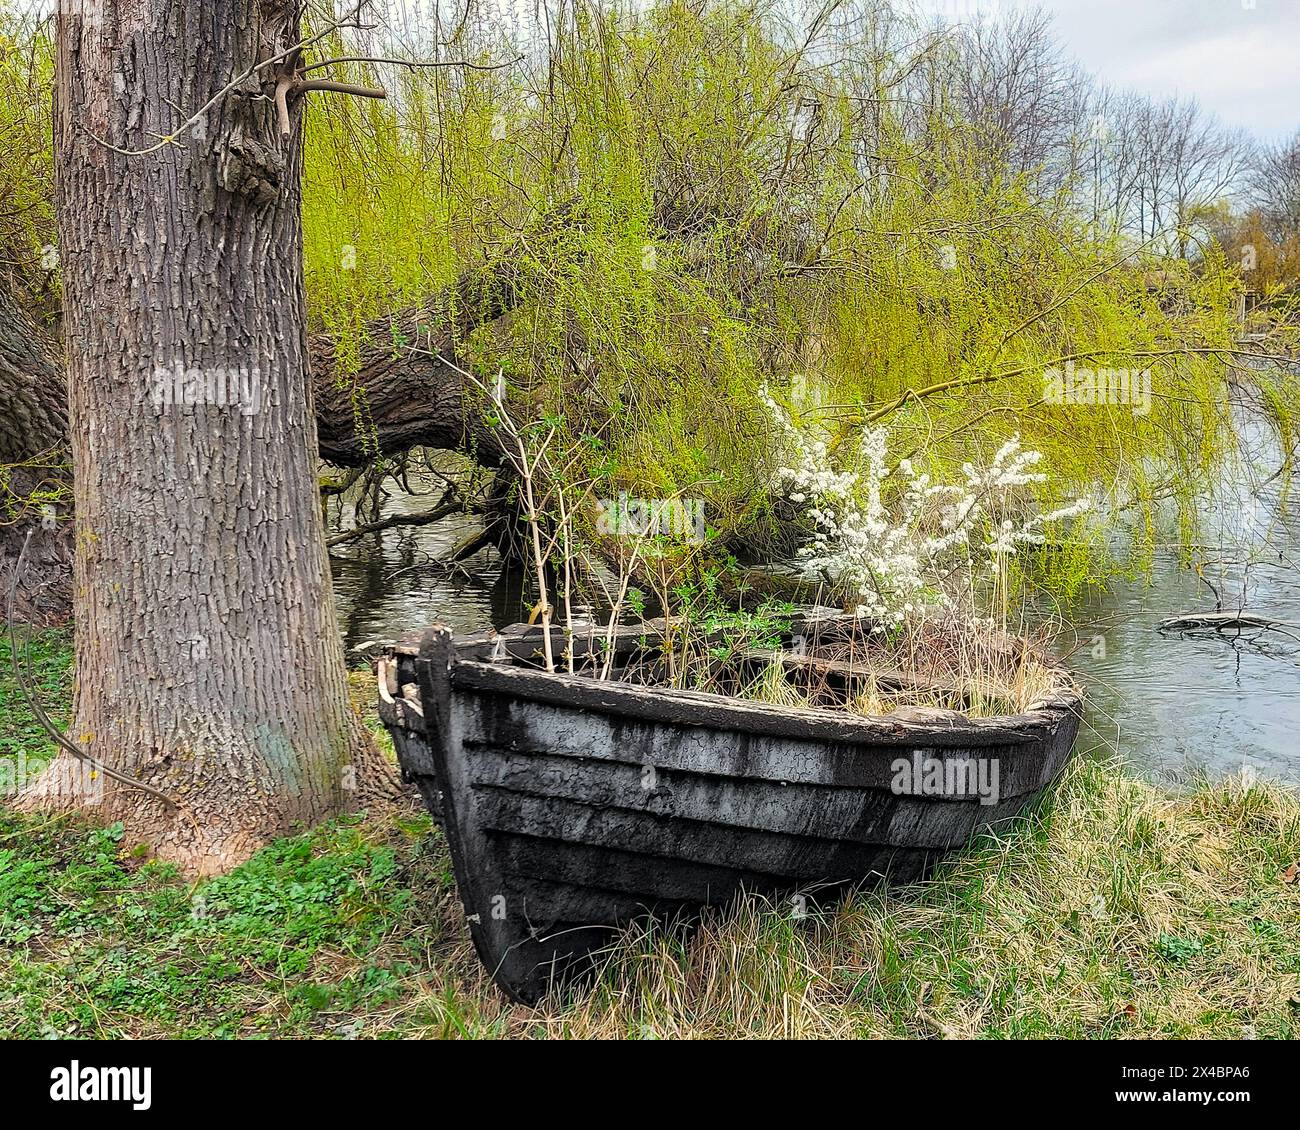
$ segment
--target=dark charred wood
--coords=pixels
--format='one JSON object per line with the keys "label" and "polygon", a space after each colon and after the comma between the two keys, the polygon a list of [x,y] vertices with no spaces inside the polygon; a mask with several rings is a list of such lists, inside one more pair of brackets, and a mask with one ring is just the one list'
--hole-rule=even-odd
{"label": "dark charred wood", "polygon": [[[527,1003],[589,972],[614,931],[640,916],[690,914],[729,902],[742,892],[815,897],[878,879],[910,881],[979,832],[1021,814],[1062,770],[1078,731],[1081,702],[1067,673],[1057,669],[1054,691],[1021,715],[973,719],[952,711],[899,711],[876,718],[829,710],[786,708],[717,695],[542,672],[528,665],[541,648],[541,629],[522,626],[458,638],[437,626],[390,649],[379,661],[380,714],[394,735],[401,763],[445,828],[476,951],[501,989]],[[963,771],[993,765],[997,783],[992,795],[898,787],[898,765],[916,756],[938,759]],[[620,657],[635,657],[661,642],[667,627],[662,620],[618,629],[609,643]],[[605,654],[596,631],[572,644],[585,655]]]}

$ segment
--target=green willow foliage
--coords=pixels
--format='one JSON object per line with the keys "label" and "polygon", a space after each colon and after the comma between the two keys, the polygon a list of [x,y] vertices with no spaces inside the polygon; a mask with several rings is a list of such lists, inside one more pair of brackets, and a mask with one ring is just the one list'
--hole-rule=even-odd
{"label": "green willow foliage", "polygon": [[[578,4],[552,33],[546,53],[498,70],[372,68],[351,78],[397,85],[389,102],[320,102],[311,111],[306,254],[314,318],[347,343],[377,314],[438,295],[461,269],[517,253],[524,299],[506,320],[475,332],[462,348],[485,376],[500,367],[533,414],[590,443],[587,471],[604,485],[649,496],[704,495],[711,522],[737,543],[770,547],[768,427],[755,393],[765,383],[806,420],[819,420],[846,459],[866,419],[889,423],[893,449],[939,465],[984,460],[1013,431],[1045,454],[1058,497],[1090,490],[1130,532],[1129,566],[1140,566],[1157,542],[1164,498],[1185,541],[1194,532],[1194,492],[1230,447],[1223,362],[1196,349],[1232,346],[1235,278],[1214,255],[1153,287],[1145,250],[1092,236],[1064,199],[1037,199],[1026,180],[990,174],[986,156],[940,90],[922,120],[897,92],[927,42],[902,54],[883,46],[869,18],[845,41],[843,24],[789,29],[761,6],[662,4],[640,10]],[[1073,356],[1081,367],[1152,369],[1153,408],[1143,417],[1127,406],[1044,405],[1044,370]],[[1108,558],[1101,536],[1084,552],[1066,547],[1052,559],[1077,584]],[[485,63],[509,57],[466,32],[442,55]],[[1267,394],[1276,417],[1289,429],[1295,389],[1274,383]],[[544,249],[529,246],[528,232],[549,223]],[[344,247],[355,248],[355,267],[344,270]]]}
{"label": "green willow foliage", "polygon": [[53,76],[53,52],[48,25],[40,25],[21,12],[21,7],[0,0],[0,272],[19,282],[39,306],[57,307],[56,270],[44,249],[55,244],[55,226],[51,194],[53,175],[51,104],[50,93]]}

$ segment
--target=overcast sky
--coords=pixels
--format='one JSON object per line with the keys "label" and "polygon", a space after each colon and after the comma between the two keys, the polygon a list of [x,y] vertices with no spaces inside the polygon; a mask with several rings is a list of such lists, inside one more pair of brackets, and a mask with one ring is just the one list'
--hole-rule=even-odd
{"label": "overcast sky", "polygon": [[[1300,130],[1300,0],[1041,0],[1040,6],[1053,13],[1060,38],[1082,63],[1109,84],[1154,95],[1193,95],[1230,124],[1245,127],[1265,140],[1279,140]],[[954,10],[965,6],[968,0],[946,0]],[[1004,9],[1019,0],[1001,0]]]}

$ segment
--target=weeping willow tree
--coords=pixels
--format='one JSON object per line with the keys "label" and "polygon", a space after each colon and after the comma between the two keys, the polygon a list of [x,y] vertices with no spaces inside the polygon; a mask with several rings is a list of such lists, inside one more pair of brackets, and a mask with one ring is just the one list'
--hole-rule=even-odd
{"label": "weeping willow tree", "polygon": [[[365,427],[366,387],[349,383],[349,361],[364,348],[418,349],[388,311],[414,307],[436,321],[449,316],[449,283],[468,267],[511,259],[511,308],[455,342],[458,359],[485,378],[498,372],[523,415],[558,428],[601,494],[702,495],[727,548],[773,549],[779,524],[767,491],[772,459],[758,390],[767,386],[848,458],[863,427],[887,424],[892,447],[943,468],[986,456],[1014,432],[1044,454],[1055,492],[1099,494],[1133,534],[1119,559],[1140,566],[1155,545],[1157,514],[1168,507],[1185,542],[1194,536],[1197,487],[1233,444],[1224,377],[1238,277],[1218,255],[1174,275],[1155,249],[1085,220],[1073,171],[1019,170],[990,159],[988,140],[950,94],[963,59],[946,33],[912,24],[883,5],[837,4],[791,19],[773,4],[594,4],[562,5],[532,39],[475,18],[364,51],[431,65],[450,55],[480,61],[481,70],[360,62],[346,78],[389,86],[388,101],[315,109],[307,162],[306,252],[313,321],[337,343],[338,373]],[[1150,406],[1051,404],[1044,375],[1064,366],[1150,371]],[[1100,536],[1084,551],[1053,558],[1077,583],[1116,565],[1114,540]],[[1272,381],[1265,397],[1281,427],[1289,429],[1295,388]],[[559,214],[543,241],[528,238],[535,224]]]}
{"label": "weeping willow tree", "polygon": [[52,30],[22,5],[0,1],[0,200],[0,272],[32,298],[38,313],[53,313],[58,304],[56,264],[52,251],[56,240],[52,198],[53,163],[50,91],[54,68]]}

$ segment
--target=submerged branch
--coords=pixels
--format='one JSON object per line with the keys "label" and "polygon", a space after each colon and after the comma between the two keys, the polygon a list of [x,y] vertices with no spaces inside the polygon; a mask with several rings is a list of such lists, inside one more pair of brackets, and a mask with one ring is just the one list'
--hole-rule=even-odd
{"label": "submerged branch", "polygon": [[1215,612],[1183,614],[1162,620],[1157,626],[1158,631],[1195,631],[1202,630],[1225,631],[1236,629],[1248,629],[1280,631],[1285,633],[1300,630],[1300,624],[1269,618],[1251,613],[1213,611]]}
{"label": "submerged branch", "polygon": [[478,513],[482,507],[465,502],[458,493],[448,491],[438,505],[426,511],[415,514],[398,514],[329,536],[326,540],[327,547],[332,548],[369,534],[397,527],[420,526],[431,524],[456,513]]}

